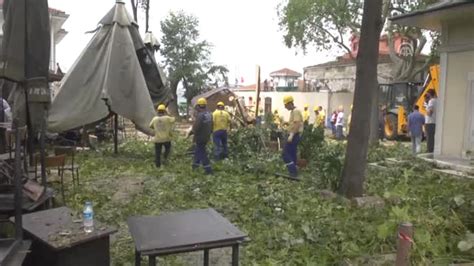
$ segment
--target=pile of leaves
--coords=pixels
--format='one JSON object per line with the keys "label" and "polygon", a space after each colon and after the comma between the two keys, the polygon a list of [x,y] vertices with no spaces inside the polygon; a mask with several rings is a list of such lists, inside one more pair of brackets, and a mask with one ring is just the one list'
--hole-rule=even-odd
{"label": "pile of leaves", "polygon": [[[395,233],[397,225],[405,220],[414,223],[415,233],[412,260],[413,265],[436,263],[446,264],[459,261],[474,261],[474,194],[474,181],[466,179],[455,179],[449,176],[431,171],[432,165],[412,159],[409,163],[402,163],[386,169],[367,172],[366,194],[382,196],[387,201],[386,207],[377,209],[360,209],[353,207],[344,198],[325,199],[320,196],[320,189],[333,189],[337,187],[345,150],[344,144],[323,142],[316,146],[307,169],[301,172],[302,181],[296,182],[276,177],[273,172],[285,170],[279,154],[258,146],[256,138],[261,132],[247,129],[231,135],[230,150],[232,155],[230,159],[213,163],[215,175],[209,176],[203,175],[203,171],[191,172],[191,158],[186,152],[191,143],[180,138],[173,143],[173,154],[167,165],[161,169],[156,169],[153,164],[153,144],[139,141],[131,141],[121,145],[119,155],[114,155],[110,146],[95,152],[84,152],[80,154],[82,186],[74,191],[70,186],[67,194],[69,206],[80,212],[86,200],[91,200],[98,220],[120,228],[111,246],[111,254],[114,265],[130,265],[134,260],[132,240],[125,222],[127,217],[137,215],[158,215],[164,212],[185,210],[195,208],[214,208],[248,235],[251,241],[243,247],[241,254],[242,265],[332,265],[348,259],[353,261],[366,256],[373,256],[395,252],[397,238]],[[143,183],[143,190],[126,200],[114,201],[113,196],[124,176]],[[370,161],[378,160],[396,155],[408,159],[409,149],[400,144],[389,148],[383,147],[374,148],[370,153]],[[186,265],[181,256],[164,257],[164,262],[173,265]]]}

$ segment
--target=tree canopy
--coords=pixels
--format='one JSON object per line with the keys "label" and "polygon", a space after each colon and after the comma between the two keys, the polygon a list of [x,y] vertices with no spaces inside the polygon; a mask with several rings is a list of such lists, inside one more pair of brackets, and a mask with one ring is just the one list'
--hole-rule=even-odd
{"label": "tree canopy", "polygon": [[[361,24],[363,3],[359,0],[286,0],[278,7],[279,24],[284,34],[285,44],[289,47],[301,48],[305,52],[310,46],[319,51],[337,48],[351,55],[351,51],[348,41],[351,34],[359,35]],[[415,0],[411,1],[383,0],[383,5],[381,17],[385,26],[384,30],[389,38],[389,45],[393,43],[392,38],[396,33],[408,41],[413,49],[411,56],[404,56],[397,53],[392,45],[390,47],[390,55],[392,60],[397,66],[393,73],[393,80],[410,80],[420,71],[424,70],[430,62],[428,60],[422,68],[415,69],[416,58],[420,55],[427,42],[428,32],[412,27],[403,27],[390,24],[387,18],[394,15],[405,13],[425,7],[429,4],[436,2],[436,0]],[[436,35],[431,34],[434,39],[433,43],[437,45]]]}
{"label": "tree canopy", "polygon": [[178,86],[181,82],[185,90],[185,96],[188,102],[194,97],[210,87],[218,86],[220,80],[227,84],[227,77],[228,69],[223,66],[216,66],[212,64],[210,60],[211,50],[211,44],[204,40],[200,40],[200,34],[198,29],[199,21],[195,16],[180,12],[170,12],[168,16],[161,22],[161,28],[163,35],[161,39],[161,47],[160,51],[164,58],[164,62],[167,71],[171,89],[176,99]]}

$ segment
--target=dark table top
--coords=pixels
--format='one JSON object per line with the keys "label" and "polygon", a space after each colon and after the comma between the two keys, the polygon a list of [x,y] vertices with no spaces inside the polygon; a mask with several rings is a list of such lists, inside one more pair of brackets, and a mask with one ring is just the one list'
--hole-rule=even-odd
{"label": "dark table top", "polygon": [[132,217],[128,218],[128,225],[137,250],[145,255],[156,255],[168,253],[176,253],[202,249],[204,247],[231,245],[243,241],[247,236],[222,216],[213,209],[200,209],[198,210],[190,210],[181,212],[164,214],[159,216],[150,216]]}
{"label": "dark table top", "polygon": [[118,231],[114,228],[105,226],[94,219],[94,231],[90,233],[84,233],[82,220],[78,217],[74,217],[72,211],[66,207],[57,208],[23,215],[23,228],[35,238],[46,244],[55,250],[60,250],[72,247],[87,242],[107,236]]}

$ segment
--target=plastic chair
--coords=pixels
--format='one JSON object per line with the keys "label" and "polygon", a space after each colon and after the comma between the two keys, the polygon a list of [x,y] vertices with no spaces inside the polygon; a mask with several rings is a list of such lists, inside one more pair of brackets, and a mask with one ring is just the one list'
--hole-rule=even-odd
{"label": "plastic chair", "polygon": [[63,203],[65,203],[64,184],[64,168],[66,160],[66,155],[62,154],[63,155],[51,156],[45,157],[45,169],[49,169],[53,168],[58,169],[58,174],[60,177],[61,188],[61,192],[63,200]]}

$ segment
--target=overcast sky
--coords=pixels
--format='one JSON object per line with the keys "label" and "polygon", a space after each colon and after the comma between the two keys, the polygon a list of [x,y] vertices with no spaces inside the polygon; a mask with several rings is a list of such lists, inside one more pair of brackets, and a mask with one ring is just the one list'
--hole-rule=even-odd
{"label": "overcast sky", "polygon": [[[252,84],[255,80],[255,70],[257,63],[262,69],[262,80],[268,77],[270,72],[286,67],[302,73],[303,67],[320,63],[331,60],[338,54],[331,53],[321,53],[309,52],[304,56],[301,51],[287,48],[283,42],[282,34],[279,30],[276,8],[280,0],[151,0],[151,15],[150,28],[160,40],[160,21],[164,19],[170,11],[182,10],[199,18],[201,38],[213,44],[212,53],[212,62],[227,66],[230,71],[229,80],[233,83],[234,78],[244,77],[244,84]],[[72,65],[93,35],[84,33],[95,28],[98,22],[115,4],[115,0],[49,0],[50,7],[62,10],[71,15],[63,27],[69,32],[57,48],[57,60],[65,71]],[[125,0],[130,14],[131,10],[129,0]],[[140,30],[143,34],[144,21],[138,21],[142,27]],[[139,17],[143,18],[144,14],[140,12]],[[157,54],[157,59],[161,61],[160,55]]]}

